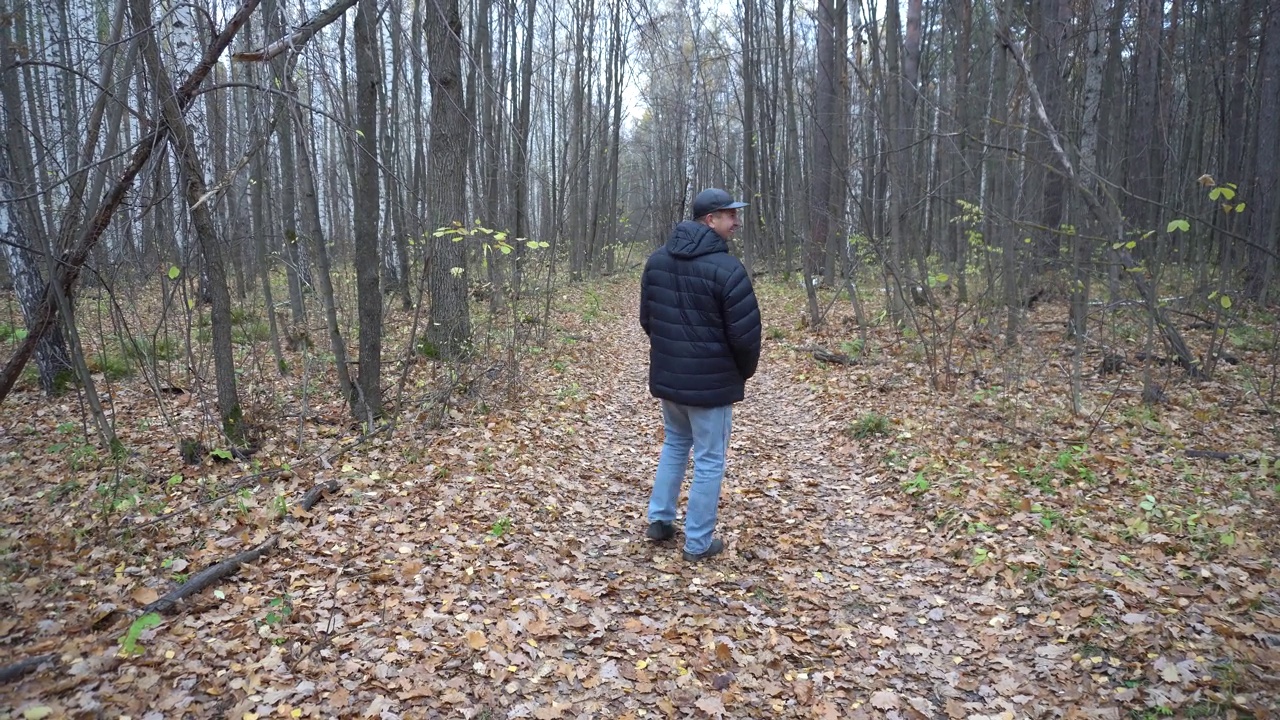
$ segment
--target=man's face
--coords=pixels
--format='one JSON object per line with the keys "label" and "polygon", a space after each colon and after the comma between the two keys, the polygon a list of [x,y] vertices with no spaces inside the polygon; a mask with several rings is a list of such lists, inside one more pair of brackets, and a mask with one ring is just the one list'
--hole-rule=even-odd
{"label": "man's face", "polygon": [[741,223],[737,209],[730,209],[726,210],[721,210],[708,214],[707,219],[708,226],[725,240],[729,240],[740,227]]}

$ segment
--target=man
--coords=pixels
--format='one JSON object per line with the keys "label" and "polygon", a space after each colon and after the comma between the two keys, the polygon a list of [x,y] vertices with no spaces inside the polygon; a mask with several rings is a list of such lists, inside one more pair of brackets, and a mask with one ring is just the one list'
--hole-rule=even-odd
{"label": "man", "polygon": [[686,515],[683,559],[697,562],[721,553],[724,541],[713,536],[731,426],[733,404],[744,399],[745,382],[756,372],[761,346],[761,319],[752,284],[740,260],[729,254],[727,242],[741,225],[737,211],[747,203],[735,202],[726,191],[710,187],[694,197],[692,219],[678,223],[666,244],[649,257],[641,281],[640,323],[650,340],[649,389],[661,402],[666,432],[649,504],[647,538],[660,542],[674,538],[676,507],[691,448],[695,462]]}

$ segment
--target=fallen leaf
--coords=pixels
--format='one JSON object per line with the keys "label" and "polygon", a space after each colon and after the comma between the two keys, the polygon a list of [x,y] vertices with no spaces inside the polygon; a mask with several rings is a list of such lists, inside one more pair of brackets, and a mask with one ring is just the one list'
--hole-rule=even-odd
{"label": "fallen leaf", "polygon": [[467,632],[465,636],[468,644],[473,650],[480,650],[487,646],[487,640],[483,632],[479,630],[472,630]]}
{"label": "fallen leaf", "polygon": [[724,662],[729,662],[732,658],[732,650],[726,643],[718,642],[715,646],[715,654],[718,660]]}
{"label": "fallen leaf", "polygon": [[552,705],[540,707],[534,710],[533,715],[540,720],[556,720],[562,717],[565,709],[569,705],[561,705],[554,703]]}
{"label": "fallen leaf", "polygon": [[878,709],[885,710],[898,709],[899,703],[896,693],[890,690],[882,690],[873,694],[870,699],[871,704]]}
{"label": "fallen leaf", "polygon": [[715,716],[724,714],[725,708],[720,697],[713,695],[708,695],[699,699],[695,704],[697,708],[710,715]]}
{"label": "fallen leaf", "polygon": [[159,598],[159,594],[155,589],[148,587],[140,587],[132,592],[131,596],[134,601],[141,605],[148,605],[155,601]]}

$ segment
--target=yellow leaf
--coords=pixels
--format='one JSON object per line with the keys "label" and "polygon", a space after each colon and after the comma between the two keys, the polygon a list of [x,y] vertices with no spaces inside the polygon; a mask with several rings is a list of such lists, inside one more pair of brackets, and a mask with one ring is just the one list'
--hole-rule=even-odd
{"label": "yellow leaf", "polygon": [[1225,309],[1230,309],[1232,305],[1232,302],[1229,296],[1223,294],[1219,299],[1221,306]]}
{"label": "yellow leaf", "polygon": [[636,669],[641,670],[645,669],[649,664],[649,660],[641,660],[637,661],[635,665]]}
{"label": "yellow leaf", "polygon": [[258,720],[259,716],[255,713],[251,712],[245,712],[242,717],[242,720]]}
{"label": "yellow leaf", "polygon": [[26,720],[42,720],[52,714],[53,710],[47,706],[34,706],[23,710],[22,717]]}

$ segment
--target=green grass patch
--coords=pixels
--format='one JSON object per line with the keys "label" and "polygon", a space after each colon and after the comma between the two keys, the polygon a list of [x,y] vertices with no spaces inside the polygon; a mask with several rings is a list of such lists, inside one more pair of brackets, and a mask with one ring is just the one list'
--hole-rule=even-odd
{"label": "green grass patch", "polygon": [[135,364],[123,350],[118,347],[113,351],[103,350],[89,355],[86,359],[86,364],[91,373],[101,373],[107,380],[117,380],[133,376],[135,369]]}
{"label": "green grass patch", "polygon": [[27,337],[27,332],[25,328],[18,327],[7,323],[0,323],[0,342],[12,341],[15,342],[20,342]]}
{"label": "green grass patch", "polygon": [[168,361],[176,359],[179,355],[179,347],[177,342],[166,336],[153,337],[144,335],[140,335],[128,340],[121,341],[121,351],[124,356],[132,360],[152,364],[159,361]]}
{"label": "green grass patch", "polygon": [[232,340],[234,344],[248,344],[264,341],[270,338],[270,328],[267,322],[260,320],[249,320],[242,323],[234,324],[232,334]]}
{"label": "green grass patch", "polygon": [[846,432],[854,438],[863,439],[875,435],[885,435],[889,433],[891,424],[890,420],[887,416],[874,412],[864,415],[846,428]]}

